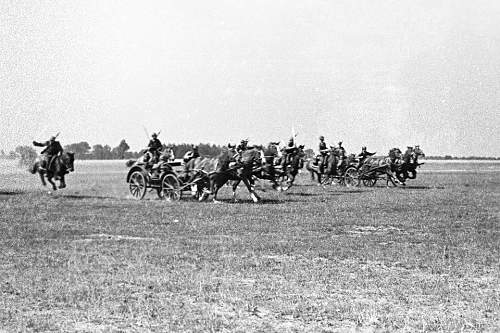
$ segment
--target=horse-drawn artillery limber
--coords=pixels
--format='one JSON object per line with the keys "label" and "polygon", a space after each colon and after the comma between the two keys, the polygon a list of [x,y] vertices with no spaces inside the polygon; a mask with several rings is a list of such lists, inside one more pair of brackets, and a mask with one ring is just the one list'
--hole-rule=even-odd
{"label": "horse-drawn artillery limber", "polygon": [[131,167],[128,172],[126,179],[129,186],[129,190],[132,197],[139,200],[144,198],[144,197],[148,191],[155,190],[159,198],[163,199],[178,200],[181,196],[181,183],[177,174],[173,167],[180,164],[180,162],[176,162],[162,161],[156,165],[153,165],[142,158],[139,158]]}
{"label": "horse-drawn artillery limber", "polygon": [[343,153],[334,147],[330,147],[328,154],[324,156],[324,160],[322,160],[321,156],[316,156],[314,159],[307,162],[306,169],[311,172],[311,177],[314,181],[317,177],[318,184],[325,185],[331,185],[336,184],[348,186],[357,186],[359,182],[358,175],[358,170],[359,160],[352,154],[348,156],[344,156]]}

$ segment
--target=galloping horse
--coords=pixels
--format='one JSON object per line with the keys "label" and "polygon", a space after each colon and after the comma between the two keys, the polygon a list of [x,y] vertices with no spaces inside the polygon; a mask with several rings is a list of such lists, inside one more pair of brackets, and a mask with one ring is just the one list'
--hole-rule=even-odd
{"label": "galloping horse", "polygon": [[65,175],[70,172],[74,172],[74,153],[70,152],[63,152],[60,156],[56,156],[52,162],[49,169],[40,168],[41,160],[39,159],[36,160],[29,170],[32,174],[39,173],[42,185],[46,187],[45,176],[47,177],[47,181],[51,184],[54,191],[57,190],[56,184],[52,181],[52,177],[60,181],[59,189],[66,188]]}
{"label": "galloping horse", "polygon": [[292,154],[288,161],[286,165],[285,170],[283,170],[283,177],[287,184],[284,190],[288,189],[292,186],[297,175],[299,171],[304,165],[305,154],[303,149],[305,145],[299,145],[297,149],[294,154]]}
{"label": "galloping horse", "polygon": [[240,181],[243,181],[245,185],[251,194],[252,200],[256,202],[260,201],[260,197],[256,194],[254,177],[264,179],[271,180],[273,183],[273,187],[278,188],[278,184],[275,178],[262,171],[262,157],[263,155],[262,150],[255,148],[251,148],[241,152],[240,160],[236,171],[237,179],[232,179],[233,201],[236,201],[236,191]]}
{"label": "galloping horse", "polygon": [[330,150],[325,158],[326,158],[325,166],[324,168],[319,165],[321,162],[319,156],[312,160],[308,160],[306,165],[306,169],[311,172],[311,179],[314,180],[316,174],[319,184],[325,181],[324,177],[330,178],[339,176],[339,171],[337,167],[340,153],[339,149],[330,146]]}
{"label": "galloping horse", "polygon": [[424,153],[417,144],[412,150],[410,155],[405,159],[404,157],[404,162],[399,169],[397,175],[399,180],[405,181],[407,179],[415,179],[417,173],[416,168],[424,163],[418,163],[418,159],[420,156],[425,157],[425,153]]}
{"label": "galloping horse", "polygon": [[401,150],[398,148],[394,148],[389,151],[388,156],[371,156],[366,158],[361,168],[361,175],[366,174],[372,173],[379,174],[386,174],[387,187],[389,187],[389,180],[394,186],[398,183],[405,185],[404,181],[400,181],[396,176],[397,170],[401,164]]}
{"label": "galloping horse", "polygon": [[[191,159],[185,164],[184,174],[184,180],[188,182],[195,177],[201,174],[205,175],[197,186],[201,186],[205,187],[203,195],[199,199],[200,201],[205,200],[211,193],[213,196],[213,202],[217,204],[217,192],[230,180],[238,181],[243,181],[250,193],[251,197],[254,202],[258,202],[261,198],[256,194],[253,186],[252,173],[253,164],[246,165],[238,163],[235,158],[236,154],[234,147],[230,146],[215,158],[199,157]],[[237,185],[233,185],[233,200],[235,200],[235,193]],[[260,159],[260,152],[258,155]]]}

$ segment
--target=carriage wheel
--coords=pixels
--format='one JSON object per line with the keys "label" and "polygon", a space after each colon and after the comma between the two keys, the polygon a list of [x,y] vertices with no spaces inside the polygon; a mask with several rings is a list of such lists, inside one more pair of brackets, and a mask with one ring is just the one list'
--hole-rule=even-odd
{"label": "carriage wheel", "polygon": [[162,195],[161,197],[166,199],[170,201],[175,201],[180,200],[181,196],[180,184],[179,181],[174,175],[170,174],[166,174],[162,179],[161,184],[161,189]]}
{"label": "carriage wheel", "polygon": [[363,185],[368,187],[372,187],[375,186],[376,182],[377,182],[377,178],[371,177],[369,178],[363,179]]}
{"label": "carriage wheel", "polygon": [[136,171],[131,174],[129,182],[129,190],[131,194],[135,199],[139,200],[143,199],[146,193],[147,188],[146,179],[145,175],[141,172],[140,171]]}
{"label": "carriage wheel", "polygon": [[402,172],[396,172],[398,173],[394,173],[396,174],[396,178],[401,182],[404,183],[406,180],[405,174]]}
{"label": "carriage wheel", "polygon": [[347,186],[358,186],[359,184],[359,174],[356,168],[350,167],[352,168],[347,169],[344,176],[344,184]]}

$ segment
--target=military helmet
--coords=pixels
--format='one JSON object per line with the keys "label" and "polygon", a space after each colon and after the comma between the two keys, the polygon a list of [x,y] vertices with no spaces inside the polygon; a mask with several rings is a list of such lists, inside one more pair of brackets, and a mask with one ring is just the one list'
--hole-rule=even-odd
{"label": "military helmet", "polygon": [[56,139],[56,137],[55,136],[51,136],[49,140],[51,141],[55,141]]}
{"label": "military helmet", "polygon": [[156,138],[157,136],[156,132],[155,134],[154,132],[152,135],[153,138]]}
{"label": "military helmet", "polygon": [[324,140],[324,136],[319,136],[320,141],[321,140]]}

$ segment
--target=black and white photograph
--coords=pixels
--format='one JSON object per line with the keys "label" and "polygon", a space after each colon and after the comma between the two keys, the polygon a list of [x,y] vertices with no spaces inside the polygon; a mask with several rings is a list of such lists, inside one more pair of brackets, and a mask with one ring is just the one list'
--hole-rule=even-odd
{"label": "black and white photograph", "polygon": [[27,332],[500,332],[500,1],[432,0],[247,0],[181,1],[159,0],[0,0],[0,313],[0,333]]}

